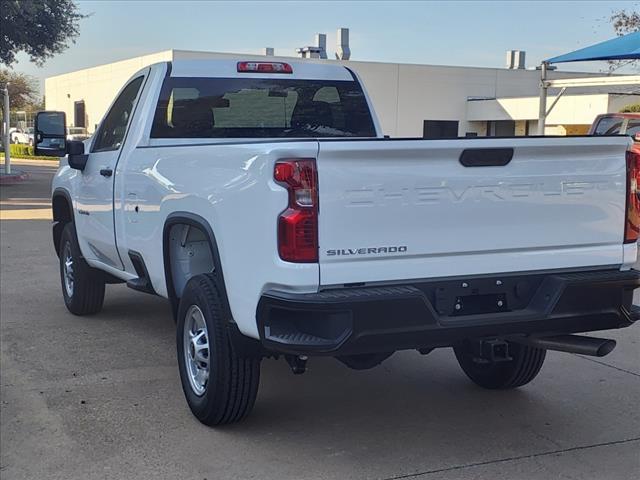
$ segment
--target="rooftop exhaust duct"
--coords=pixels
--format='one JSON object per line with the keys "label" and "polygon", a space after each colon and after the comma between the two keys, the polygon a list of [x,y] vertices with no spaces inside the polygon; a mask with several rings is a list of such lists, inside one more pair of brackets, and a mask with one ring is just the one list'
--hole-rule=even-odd
{"label": "rooftop exhaust duct", "polygon": [[339,28],[337,31],[336,54],[335,52],[336,59],[341,60],[349,60],[351,55],[349,44],[349,28]]}
{"label": "rooftop exhaust duct", "polygon": [[525,69],[526,67],[525,60],[526,52],[518,50],[508,50],[506,56],[506,69]]}
{"label": "rooftop exhaust duct", "polygon": [[312,58],[327,59],[326,46],[326,34],[317,33],[315,37],[315,45],[308,46],[297,48],[296,52],[300,58]]}
{"label": "rooftop exhaust duct", "polygon": [[326,34],[318,33],[315,37],[315,45],[319,48],[320,52],[320,58],[325,59],[327,59],[326,44]]}

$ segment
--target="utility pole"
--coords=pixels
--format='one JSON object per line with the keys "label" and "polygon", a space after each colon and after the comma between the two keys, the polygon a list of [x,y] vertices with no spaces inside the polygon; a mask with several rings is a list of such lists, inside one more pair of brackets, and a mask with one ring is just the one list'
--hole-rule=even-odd
{"label": "utility pole", "polygon": [[6,83],[3,90],[4,104],[3,110],[4,128],[4,136],[3,141],[5,157],[5,174],[7,175],[11,174],[10,151],[10,136],[9,132],[10,124],[10,107],[9,98],[8,83]]}
{"label": "utility pole", "polygon": [[539,113],[537,131],[537,135],[544,135],[545,131],[547,112],[547,97],[548,93],[547,78],[547,69],[549,65],[547,62],[542,62],[540,69],[541,71],[540,93],[539,98]]}

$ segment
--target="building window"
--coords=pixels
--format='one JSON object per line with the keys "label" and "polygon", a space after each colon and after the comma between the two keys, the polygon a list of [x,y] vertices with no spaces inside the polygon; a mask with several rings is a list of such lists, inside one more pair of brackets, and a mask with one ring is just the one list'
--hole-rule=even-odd
{"label": "building window", "polygon": [[73,126],[78,127],[85,127],[85,104],[84,100],[74,102],[74,122]]}
{"label": "building window", "polygon": [[458,138],[458,129],[459,121],[428,120],[424,120],[423,125],[423,138],[428,139]]}

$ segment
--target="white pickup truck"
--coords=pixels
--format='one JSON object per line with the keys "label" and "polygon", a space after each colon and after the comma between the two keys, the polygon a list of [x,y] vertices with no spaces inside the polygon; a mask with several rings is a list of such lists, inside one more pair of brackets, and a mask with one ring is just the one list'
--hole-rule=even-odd
{"label": "white pickup truck", "polygon": [[640,316],[631,301],[640,276],[632,267],[636,259],[640,205],[637,190],[640,156],[629,152],[630,138],[616,136],[576,137],[473,138],[438,140],[385,139],[358,76],[345,66],[307,62],[235,61],[163,62],[138,71],[119,93],[93,137],[85,142],[66,141],[63,112],[39,113],[35,147],[64,157],[53,182],[53,241],[59,257],[63,298],[68,309],[76,315],[95,314],[102,309],[106,283],[125,282],[131,288],[168,298],[177,322],[177,355],[182,385],[190,409],[203,424],[218,425],[241,420],[254,407],[262,357],[285,357],[295,374],[303,372],[309,356],[333,356],[356,370],[374,367],[397,350],[414,349],[426,354],[434,348],[453,347],[462,369],[478,385],[488,388],[514,388],[528,383],[539,373],[547,349],[602,356],[616,346],[614,341],[573,334],[629,326]]}

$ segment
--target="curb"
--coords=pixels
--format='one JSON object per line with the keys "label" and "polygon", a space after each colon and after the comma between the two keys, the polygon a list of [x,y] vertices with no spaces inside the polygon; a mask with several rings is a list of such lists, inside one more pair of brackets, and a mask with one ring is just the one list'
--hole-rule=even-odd
{"label": "curb", "polygon": [[19,183],[25,181],[29,178],[29,174],[20,170],[16,170],[10,174],[4,174],[4,168],[0,168],[0,185],[11,185]]}

